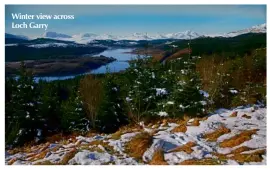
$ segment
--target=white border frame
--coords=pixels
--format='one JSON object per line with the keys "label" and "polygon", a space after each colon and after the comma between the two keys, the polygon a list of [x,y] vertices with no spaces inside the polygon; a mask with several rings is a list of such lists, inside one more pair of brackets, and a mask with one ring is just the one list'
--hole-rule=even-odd
{"label": "white border frame", "polygon": [[[1,56],[0,69],[1,67],[0,78],[0,86],[1,101],[0,99],[1,117],[2,115],[1,121],[2,127],[1,125],[2,136],[0,140],[2,145],[0,152],[1,163],[2,169],[19,169],[23,168],[32,169],[43,169],[50,168],[55,169],[64,167],[68,169],[78,168],[87,169],[91,168],[98,169],[113,169],[117,170],[121,169],[126,170],[126,168],[137,169],[144,169],[153,168],[157,169],[164,170],[164,168],[175,169],[197,169],[217,169],[215,168],[224,169],[233,168],[240,169],[244,168],[248,170],[256,168],[269,169],[269,157],[267,160],[267,166],[260,165],[259,167],[254,165],[250,166],[202,166],[147,166],[148,165],[140,166],[125,166],[121,165],[101,166],[65,166],[29,166],[9,166],[5,165],[4,157],[5,147],[4,149],[5,141],[4,133],[5,123],[4,115],[5,111],[5,97],[4,99],[5,91],[5,82],[4,78],[5,74],[5,41],[4,37],[5,29],[5,4],[41,4],[39,5],[48,4],[56,4],[60,5],[65,4],[75,5],[82,4],[109,4],[113,5],[120,4],[140,4],[145,5],[158,4],[162,5],[169,4],[202,4],[206,5],[211,4],[268,4],[269,0],[241,0],[216,0],[211,2],[210,4],[208,0],[207,4],[200,0],[190,0],[186,1],[172,0],[157,1],[153,0],[148,0],[147,2],[144,0],[112,0],[114,1],[106,0],[96,0],[92,1],[82,0],[71,1],[63,0],[27,0],[1,0],[0,12],[1,16],[0,38],[1,42],[0,50],[2,55]],[[267,128],[267,145],[269,146],[269,128]],[[269,68],[267,68],[267,76],[270,73]],[[267,33],[267,42],[269,42],[269,37]],[[267,22],[268,24],[268,9],[267,12]],[[269,84],[269,80],[267,77],[267,84]],[[269,86],[267,86],[267,93],[269,90]],[[270,151],[267,146],[267,153]],[[267,54],[269,54],[269,49],[267,49]],[[267,67],[269,62],[267,58]],[[267,123],[269,122],[267,119]],[[267,104],[268,107],[268,101]]]}

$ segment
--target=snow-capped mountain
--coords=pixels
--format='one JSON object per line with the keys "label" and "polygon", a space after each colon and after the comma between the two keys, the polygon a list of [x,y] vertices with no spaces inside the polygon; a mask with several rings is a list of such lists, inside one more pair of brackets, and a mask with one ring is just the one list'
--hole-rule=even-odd
{"label": "snow-capped mountain", "polygon": [[135,41],[140,40],[151,40],[156,38],[151,36],[150,36],[145,33],[134,33],[130,36],[125,36],[127,37],[124,36],[123,36],[119,39],[126,39],[127,38],[127,40],[137,40]]}
{"label": "snow-capped mountain", "polygon": [[[144,33],[132,33],[134,34],[124,36],[124,35],[117,36],[109,34],[84,33],[73,35],[71,36],[66,34],[54,32],[45,32],[42,36],[42,38],[47,38],[61,40],[69,41],[73,41],[79,43],[86,44],[95,40],[112,40],[116,41],[123,40],[134,40],[132,41],[145,40],[166,39],[194,39],[200,37],[232,37],[248,33],[266,33],[266,23],[263,24],[254,26],[250,28],[245,29],[231,32],[222,34],[201,34],[190,30],[182,32],[172,33],[166,33],[151,35]],[[26,38],[28,37],[23,36],[19,36],[10,34],[6,34],[6,38],[13,37],[11,38],[17,37],[21,39]]]}
{"label": "snow-capped mountain", "polygon": [[90,41],[97,39],[98,35],[93,33],[80,33],[82,34],[73,35],[72,38],[75,42],[77,42],[85,44],[89,42]]}
{"label": "snow-capped mountain", "polygon": [[254,26],[253,26],[250,28],[245,29],[231,32],[222,34],[218,34],[206,35],[204,36],[215,37],[233,37],[244,34],[251,33],[266,33],[266,23],[263,24]]}
{"label": "snow-capped mountain", "polygon": [[55,32],[45,32],[43,35],[44,38],[50,38],[55,39],[53,38],[58,39],[64,38],[64,39],[68,38],[72,38],[72,37],[66,34],[59,33]]}
{"label": "snow-capped mountain", "polygon": [[237,31],[230,32],[224,35],[224,37],[232,37],[237,36],[242,34],[251,33],[266,33],[266,25],[265,23],[263,24],[254,26],[250,28],[245,29]]}
{"label": "snow-capped mountain", "polygon": [[199,34],[199,33],[188,30],[188,31],[183,32],[179,32],[175,33],[167,34],[163,37],[166,37],[168,39],[192,39],[197,38],[203,36]]}
{"label": "snow-capped mountain", "polygon": [[141,40],[145,40],[166,39],[194,39],[200,37],[232,37],[248,33],[266,33],[266,24],[260,24],[262,25],[257,25],[250,28],[245,29],[237,31],[221,34],[210,34],[212,35],[206,34],[202,34],[189,30],[182,32],[173,33],[161,34],[150,35],[145,33],[133,33],[132,35],[122,36],[116,36],[108,34],[101,34],[101,35],[90,33],[86,33],[77,35],[73,35],[71,39],[69,39],[79,43],[86,43],[90,42],[94,40],[116,40],[114,41],[123,40],[132,40],[136,41]]}

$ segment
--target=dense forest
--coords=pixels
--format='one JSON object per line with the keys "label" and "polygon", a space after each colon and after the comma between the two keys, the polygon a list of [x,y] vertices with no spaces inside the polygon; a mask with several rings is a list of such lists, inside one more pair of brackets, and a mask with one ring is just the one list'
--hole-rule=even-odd
{"label": "dense forest", "polygon": [[184,40],[176,41],[169,45],[164,46],[165,50],[169,50],[170,46],[170,45],[174,45],[178,46],[178,48],[182,49],[187,47],[187,45],[189,42],[192,48],[192,55],[196,56],[197,55],[203,55],[220,54],[227,57],[233,57],[242,56],[246,54],[250,54],[254,49],[258,48],[262,48],[266,47],[266,34],[264,33],[247,33],[249,34],[245,34],[234,37],[229,38],[219,37],[212,38],[210,37],[199,38],[192,40]]}
{"label": "dense forest", "polygon": [[5,49],[5,61],[8,62],[16,61],[29,60],[51,59],[53,59],[72,58],[81,56],[88,53],[90,55],[97,54],[102,52],[107,48],[103,47],[96,47],[92,46],[78,45],[63,47],[55,47],[37,48],[29,47],[26,45],[20,45],[20,44],[16,46],[6,46]]}

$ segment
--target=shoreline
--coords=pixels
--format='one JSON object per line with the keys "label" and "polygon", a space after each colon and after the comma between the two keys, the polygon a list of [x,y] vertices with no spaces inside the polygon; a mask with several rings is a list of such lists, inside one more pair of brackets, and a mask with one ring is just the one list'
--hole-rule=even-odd
{"label": "shoreline", "polygon": [[[25,64],[27,69],[32,71],[34,76],[37,77],[56,76],[54,77],[61,76],[66,76],[80,74],[96,69],[102,66],[110,63],[114,61],[116,61],[116,59],[109,57],[102,56],[98,56],[96,57],[81,57],[69,59],[52,59],[32,60],[28,60],[24,61]],[[21,62],[15,61],[17,62],[6,62],[5,65],[6,72],[6,76],[16,76],[18,73],[20,66]]]}

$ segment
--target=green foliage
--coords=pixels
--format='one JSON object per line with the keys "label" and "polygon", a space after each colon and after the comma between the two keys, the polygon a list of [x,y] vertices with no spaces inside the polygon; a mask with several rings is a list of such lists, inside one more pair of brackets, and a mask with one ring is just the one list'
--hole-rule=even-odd
{"label": "green foliage", "polygon": [[[59,132],[84,131],[89,129],[89,122],[86,118],[82,105],[80,97],[77,93],[79,79],[63,81],[46,82],[44,81],[35,82],[31,72],[27,71],[23,62],[22,64],[20,74],[17,79],[13,78],[6,78],[6,100],[5,102],[6,106],[5,117],[6,122],[5,124],[6,132],[5,130],[6,143],[12,145],[20,145],[35,138],[37,142],[44,138],[44,136]],[[69,85],[67,87],[67,81]]]}
{"label": "green foliage", "polygon": [[[6,133],[6,138],[14,144],[20,144],[25,141],[28,140],[34,136],[37,136],[38,129],[42,127],[41,123],[42,117],[38,112],[38,90],[33,78],[30,72],[26,71],[24,63],[21,63],[21,73],[17,81],[12,85],[11,84],[12,91],[11,98],[6,104],[6,128],[7,126]],[[17,135],[13,134],[17,133]]]}
{"label": "green foliage", "polygon": [[59,123],[61,119],[61,117],[59,113],[61,113],[60,107],[59,107],[61,103],[60,98],[58,95],[58,92],[53,83],[48,84],[48,83],[39,81],[39,85],[40,89],[40,99],[41,102],[39,104],[39,114],[41,114],[44,119],[43,118],[44,129],[52,131],[59,128],[60,127]]}
{"label": "green foliage", "polygon": [[179,117],[183,116],[184,113],[192,115],[196,115],[202,113],[203,107],[201,103],[204,97],[199,93],[200,85],[199,78],[194,72],[194,64],[192,61],[184,60],[185,61],[177,60],[173,60],[165,64],[156,63],[152,63],[151,58],[147,59],[139,58],[132,63],[123,76],[125,76],[124,87],[126,87],[126,101],[129,119],[135,122],[138,122],[146,118],[162,116]]}
{"label": "green foliage", "polygon": [[121,98],[121,88],[116,81],[115,76],[109,74],[108,73],[103,81],[103,99],[101,103],[100,102],[100,107],[98,112],[97,121],[97,127],[100,131],[105,132],[115,132],[119,127],[128,123],[127,116],[126,118],[125,111],[125,107],[123,98]]}
{"label": "green foliage", "polygon": [[21,46],[21,44],[17,46],[6,46],[5,49],[5,60],[6,62],[17,61],[29,60],[48,59],[71,58],[75,56],[79,56],[85,54],[89,54],[89,52],[93,53],[99,53],[105,50],[105,48],[103,47],[82,46],[75,46],[77,45],[65,47],[56,47],[36,48],[29,47],[26,45],[22,44]]}
{"label": "green foliage", "polygon": [[70,132],[75,131],[79,131],[83,132],[89,130],[89,119],[88,121],[85,117],[85,113],[83,109],[83,104],[81,99],[79,95],[77,95],[73,94],[68,100],[63,102],[61,106],[61,128],[65,131]]}
{"label": "green foliage", "polygon": [[[192,50],[192,55],[207,55],[218,54],[222,56],[223,57],[229,58],[233,58],[237,56],[242,56],[246,54],[249,54],[254,50],[258,48],[266,47],[266,34],[264,33],[248,33],[250,34],[245,34],[234,37],[228,38],[219,37],[211,38],[209,37],[199,38],[192,40],[191,44]],[[188,40],[180,40],[182,41],[177,41],[171,44],[176,45],[180,48],[178,49],[182,49],[186,48],[186,44],[190,41]],[[167,48],[169,47],[164,47]]]}

